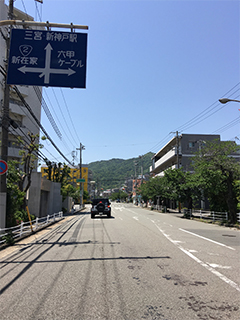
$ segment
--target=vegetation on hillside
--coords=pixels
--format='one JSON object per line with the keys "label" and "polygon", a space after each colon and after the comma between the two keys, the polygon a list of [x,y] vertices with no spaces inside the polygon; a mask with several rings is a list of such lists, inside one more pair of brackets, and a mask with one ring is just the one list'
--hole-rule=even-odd
{"label": "vegetation on hillside", "polygon": [[141,175],[141,164],[143,167],[143,174],[149,173],[149,168],[152,163],[151,159],[154,153],[150,152],[144,155],[143,155],[141,159],[138,157],[125,160],[123,159],[113,159],[105,161],[104,160],[90,163],[89,168],[93,173],[93,180],[97,182],[99,188],[107,189],[118,188],[122,186],[127,178],[135,178],[135,166],[134,162],[137,162],[136,171],[137,175]]}

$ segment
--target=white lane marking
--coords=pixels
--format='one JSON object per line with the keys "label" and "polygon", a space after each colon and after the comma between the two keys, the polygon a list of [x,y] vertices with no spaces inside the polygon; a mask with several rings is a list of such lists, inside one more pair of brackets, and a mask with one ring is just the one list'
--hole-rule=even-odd
{"label": "white lane marking", "polygon": [[132,218],[138,221],[139,220],[138,217],[134,217]]}
{"label": "white lane marking", "polygon": [[120,217],[118,217],[119,219],[123,221],[124,220]]}
{"label": "white lane marking", "polygon": [[138,213],[130,209],[126,209],[126,210],[131,212],[135,214],[139,214]]}
{"label": "white lane marking", "polygon": [[168,226],[172,227],[174,226],[168,223],[164,222],[164,224],[168,225]]}
{"label": "white lane marking", "polygon": [[230,269],[233,267],[229,266],[222,266],[217,264],[211,263],[207,263],[210,267],[215,268],[226,269]]}
{"label": "white lane marking", "polygon": [[240,292],[240,286],[236,283],[225,276],[206,263],[202,261],[193,255],[193,254],[186,250],[181,246],[173,240],[167,235],[161,229],[156,223],[154,223],[155,225],[164,236],[171,242],[175,245],[182,251],[202,266],[206,268],[206,269],[214,274],[222,280]]}
{"label": "white lane marking", "polygon": [[225,244],[220,243],[205,237],[199,235],[183,229],[181,228],[178,229],[184,232],[188,233],[195,236],[208,241],[219,245],[227,248],[233,250],[235,250],[235,248],[230,247],[225,245]]}

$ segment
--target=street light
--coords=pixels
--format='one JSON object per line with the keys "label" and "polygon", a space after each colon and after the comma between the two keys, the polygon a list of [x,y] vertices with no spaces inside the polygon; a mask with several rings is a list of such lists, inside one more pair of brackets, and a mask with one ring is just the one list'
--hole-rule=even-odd
{"label": "street light", "polygon": [[240,100],[229,99],[227,98],[221,98],[223,99],[219,99],[219,102],[223,104],[226,104],[228,102],[239,102],[240,104]]}

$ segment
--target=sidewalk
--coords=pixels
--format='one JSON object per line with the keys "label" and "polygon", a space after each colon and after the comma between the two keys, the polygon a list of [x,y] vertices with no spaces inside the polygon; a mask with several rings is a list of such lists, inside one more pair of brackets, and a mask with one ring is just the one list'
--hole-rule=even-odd
{"label": "sidewalk", "polygon": [[75,209],[77,210],[72,210],[71,212],[64,214],[63,219],[60,220],[48,225],[41,229],[40,229],[33,233],[28,235],[27,236],[16,241],[13,246],[6,245],[2,245],[2,247],[0,247],[0,259],[1,259],[10,254],[18,250],[23,248],[28,245],[32,242],[35,241],[42,236],[48,232],[52,230],[57,226],[69,220],[77,214],[85,209],[85,208],[80,209],[80,208]]}

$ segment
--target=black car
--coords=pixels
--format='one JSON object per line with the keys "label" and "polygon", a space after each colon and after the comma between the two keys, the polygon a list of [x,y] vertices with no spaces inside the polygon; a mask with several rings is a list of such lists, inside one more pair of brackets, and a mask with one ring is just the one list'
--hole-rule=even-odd
{"label": "black car", "polygon": [[101,199],[102,198],[98,199],[93,199],[92,202],[91,214],[91,218],[94,218],[96,214],[97,215],[107,215],[108,218],[112,217],[111,216],[111,208],[109,199],[105,198]]}

